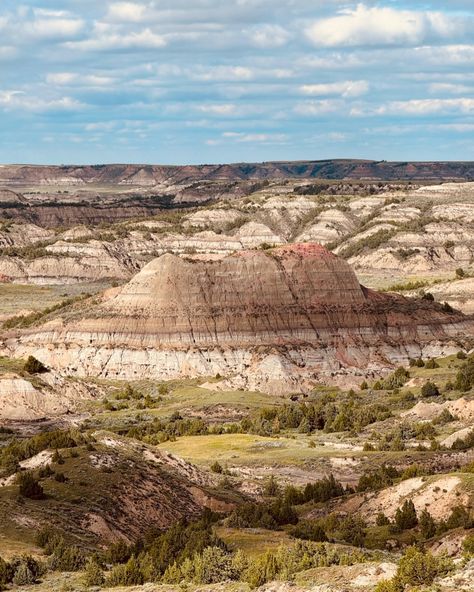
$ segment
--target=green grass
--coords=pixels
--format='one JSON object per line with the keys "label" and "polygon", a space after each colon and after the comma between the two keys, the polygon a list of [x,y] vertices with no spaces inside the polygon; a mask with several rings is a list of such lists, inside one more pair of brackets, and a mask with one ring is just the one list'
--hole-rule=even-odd
{"label": "green grass", "polygon": [[11,316],[22,314],[28,311],[38,312],[56,305],[68,298],[72,298],[85,293],[95,293],[109,286],[111,283],[96,282],[98,283],[85,283],[69,285],[45,286],[14,284],[0,284],[0,315]]}
{"label": "green grass", "polygon": [[191,436],[179,438],[176,442],[164,442],[159,447],[197,465],[208,467],[210,463],[216,460],[229,466],[250,465],[258,466],[263,464],[275,466],[288,465],[301,465],[321,458],[334,457],[342,457],[360,454],[344,450],[338,450],[328,445],[310,448],[309,441],[315,440],[315,436],[280,437],[270,438],[246,434],[224,434],[221,435]]}
{"label": "green grass", "polygon": [[[94,426],[121,426],[127,424],[136,417],[137,413],[145,414],[149,417],[167,418],[177,411],[185,416],[190,414],[197,415],[201,413],[204,419],[207,412],[217,408],[236,412],[241,416],[260,408],[282,404],[282,400],[262,393],[241,391],[215,391],[197,386],[203,380],[183,380],[165,383],[169,390],[168,394],[161,396],[161,400],[156,400],[156,407],[149,409],[137,410],[137,401],[132,399],[125,401],[116,401],[115,396],[125,389],[126,382],[94,381],[108,391],[108,401],[120,403],[125,402],[129,408],[117,411],[104,410],[102,401],[90,404],[90,410],[94,413],[93,422]],[[161,383],[149,381],[137,381],[130,384],[144,395],[150,394],[153,398],[157,399]]]}
{"label": "green grass", "polygon": [[4,284],[0,284],[0,314],[9,315],[15,314],[24,311],[39,311],[50,306],[57,304],[61,301],[61,297],[56,291],[49,287],[42,287],[30,285]]}
{"label": "green grass", "polygon": [[260,555],[268,550],[273,550],[277,548],[282,544],[287,544],[292,540],[286,532],[282,531],[271,531],[263,529],[237,529],[221,526],[216,528],[216,533],[229,547],[232,551],[243,550],[248,556],[253,557]]}
{"label": "green grass", "polygon": [[0,356],[0,375],[7,373],[18,373],[23,372],[24,360],[22,360]]}
{"label": "green grass", "polygon": [[[448,382],[454,383],[459,370],[466,360],[458,360],[455,354],[444,358],[435,358],[439,368],[430,369],[414,367],[409,369],[411,378],[423,379],[423,383],[429,381],[436,383],[443,393],[444,397],[453,400],[457,399],[466,394],[455,390],[447,392],[443,391]],[[419,395],[421,391],[421,387],[414,387],[409,389],[415,394]]]}

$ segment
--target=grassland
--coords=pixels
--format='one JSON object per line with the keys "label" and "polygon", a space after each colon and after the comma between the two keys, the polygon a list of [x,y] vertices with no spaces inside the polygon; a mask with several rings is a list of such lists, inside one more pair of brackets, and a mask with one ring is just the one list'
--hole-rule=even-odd
{"label": "grassland", "polygon": [[4,284],[0,283],[0,320],[4,320],[9,317],[30,312],[37,312],[42,311],[56,305],[69,298],[72,298],[87,293],[96,293],[106,287],[103,282],[92,283],[50,286],[45,286],[14,284]]}
{"label": "grassland", "polygon": [[288,544],[291,539],[285,531],[273,531],[262,529],[242,529],[230,528],[223,526],[218,526],[215,530],[216,533],[229,547],[232,551],[242,550],[249,556],[254,557],[260,555],[268,550],[273,550],[277,548],[282,544]]}
{"label": "grassland", "polygon": [[324,458],[346,456],[347,454],[330,445],[310,447],[310,442],[314,442],[315,437],[301,435],[290,437],[285,436],[268,438],[247,434],[221,434],[223,435],[193,436],[180,438],[175,442],[165,442],[160,447],[195,464],[208,467],[210,460],[234,466],[244,466],[267,465],[279,466],[288,465],[300,465]]}

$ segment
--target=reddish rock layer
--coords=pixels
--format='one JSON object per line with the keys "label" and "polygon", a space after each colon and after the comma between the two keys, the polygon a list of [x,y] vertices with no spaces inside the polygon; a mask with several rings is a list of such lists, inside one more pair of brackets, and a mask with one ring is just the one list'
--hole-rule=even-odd
{"label": "reddish rock layer", "polygon": [[[306,367],[311,376],[343,367],[369,368],[376,359],[379,366],[402,361],[429,348],[436,354],[436,347],[459,347],[456,341],[474,334],[472,321],[459,313],[446,313],[439,304],[373,292],[361,286],[349,265],[319,245],[303,244],[262,251],[243,252],[213,263],[191,262],[169,254],[154,260],[125,286],[91,309],[68,319],[53,321],[22,336],[19,341],[21,352],[34,351],[49,363],[86,373],[100,373],[106,365],[108,373],[125,376],[138,372],[145,375],[171,377],[178,375],[240,373],[263,358],[271,351],[291,360],[290,366]],[[285,367],[284,373],[292,373],[291,368]]]}

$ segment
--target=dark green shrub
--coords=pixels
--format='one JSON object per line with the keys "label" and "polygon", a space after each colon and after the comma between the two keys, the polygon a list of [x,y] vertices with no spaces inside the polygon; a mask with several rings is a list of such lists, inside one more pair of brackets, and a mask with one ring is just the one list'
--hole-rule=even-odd
{"label": "dark green shrub", "polygon": [[418,521],[415,507],[412,500],[405,500],[401,508],[398,508],[395,515],[395,523],[400,530],[407,530],[415,527],[418,523]]}
{"label": "dark green shrub", "polygon": [[215,461],[210,467],[211,471],[218,474],[222,474],[223,472],[223,468],[218,461]]}
{"label": "dark green shrub", "polygon": [[106,585],[110,587],[127,586],[139,586],[143,584],[145,580],[144,576],[142,572],[137,558],[133,556],[128,560],[126,564],[119,564],[112,569],[106,580]]}
{"label": "dark green shrub", "polygon": [[264,495],[271,497],[274,497],[280,494],[280,488],[276,479],[275,479],[274,475],[271,475],[266,481],[264,485],[263,491]]}
{"label": "dark green shrub", "polygon": [[455,386],[456,389],[464,392],[470,390],[474,385],[474,357],[471,357],[463,364],[456,377]]}
{"label": "dark green shrub", "polygon": [[379,512],[376,518],[376,525],[379,526],[386,526],[390,524],[390,521],[386,515],[382,512]]}
{"label": "dark green shrub", "polygon": [[21,496],[27,498],[35,500],[41,500],[45,498],[44,491],[39,481],[35,478],[33,474],[29,472],[22,473],[18,473],[17,480],[19,487],[19,492]]}
{"label": "dark green shrub", "polygon": [[434,520],[430,513],[425,509],[420,513],[419,524],[421,533],[424,539],[429,539],[433,537],[436,533],[436,525]]}
{"label": "dark green shrub", "polygon": [[430,397],[439,396],[440,392],[437,386],[437,385],[432,382],[428,381],[423,386],[421,390],[421,395],[424,397]]}
{"label": "dark green shrub", "polygon": [[95,557],[88,560],[85,568],[83,580],[85,587],[99,587],[103,585],[105,581],[105,578],[103,570],[101,566]]}
{"label": "dark green shrub", "polygon": [[0,591],[5,589],[6,584],[10,583],[13,577],[13,570],[10,564],[1,558],[0,559]]}
{"label": "dark green shrub", "polygon": [[322,526],[319,521],[309,520],[300,521],[300,522],[290,530],[290,533],[293,537],[305,540],[308,540],[316,542],[324,542],[329,540]]}
{"label": "dark green shrub", "polygon": [[30,374],[38,374],[45,373],[49,371],[47,367],[41,362],[34,357],[33,356],[29,356],[23,367],[24,371]]}
{"label": "dark green shrub", "polygon": [[417,586],[430,585],[436,577],[448,573],[452,567],[451,561],[441,558],[437,558],[429,553],[424,553],[413,547],[409,547],[400,561],[396,578],[404,586]]}
{"label": "dark green shrub", "polygon": [[12,582],[15,586],[21,586],[35,584],[41,574],[41,566],[34,558],[28,555],[22,555],[22,556],[13,558],[10,564],[13,573]]}
{"label": "dark green shrub", "polygon": [[463,544],[463,549],[466,554],[470,555],[474,555],[474,532],[472,532],[464,539]]}
{"label": "dark green shrub", "polygon": [[105,556],[108,563],[115,564],[124,564],[129,560],[133,553],[132,547],[130,547],[124,540],[120,540],[112,545],[107,549]]}
{"label": "dark green shrub", "polygon": [[365,541],[366,525],[362,519],[358,516],[349,515],[342,520],[337,531],[337,537],[348,544],[359,547],[363,547]]}
{"label": "dark green shrub", "polygon": [[469,512],[464,506],[458,505],[453,508],[449,517],[446,522],[448,529],[460,528],[461,527],[465,528],[469,528],[474,526],[473,521]]}
{"label": "dark green shrub", "polygon": [[62,539],[57,542],[49,561],[51,569],[59,571],[73,572],[82,570],[86,562],[86,555],[84,551],[78,547],[67,543]]}
{"label": "dark green shrub", "polygon": [[365,472],[360,478],[357,487],[357,491],[361,492],[373,490],[378,490],[393,484],[395,478],[399,477],[399,471],[394,467],[387,465],[383,465],[372,472]]}

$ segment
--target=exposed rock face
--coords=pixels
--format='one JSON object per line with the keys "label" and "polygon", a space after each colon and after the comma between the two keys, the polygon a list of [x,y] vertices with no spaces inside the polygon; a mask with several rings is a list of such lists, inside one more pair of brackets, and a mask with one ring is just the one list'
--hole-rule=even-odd
{"label": "exposed rock face", "polygon": [[284,178],[357,179],[392,180],[413,179],[457,179],[474,180],[474,165],[468,162],[428,162],[406,163],[362,160],[334,160],[254,163],[242,163],[219,165],[181,166],[141,165],[57,166],[27,166],[16,165],[0,167],[0,183],[7,186],[24,185],[68,185],[73,187],[88,184],[110,184],[126,186],[152,186],[167,182],[180,183],[186,182],[190,183],[202,180],[232,180]]}
{"label": "exposed rock face", "polygon": [[423,354],[436,355],[457,351],[460,340],[474,334],[473,322],[459,313],[448,314],[437,304],[375,293],[362,287],[348,264],[317,244],[298,244],[265,251],[245,251],[215,262],[193,262],[171,255],[165,255],[151,262],[123,288],[108,293],[101,304],[64,319],[58,319],[7,341],[7,348],[20,357],[31,353],[52,367],[74,374],[122,378],[149,377],[168,379],[185,376],[236,375],[242,386],[274,392],[290,391],[318,380],[343,378],[350,374],[362,377]]}
{"label": "exposed rock face", "polygon": [[0,420],[21,421],[32,421],[59,416],[75,411],[80,403],[97,397],[101,394],[101,390],[77,381],[70,381],[53,372],[42,375],[41,379],[36,379],[36,385],[24,377],[14,374],[0,376]]}

